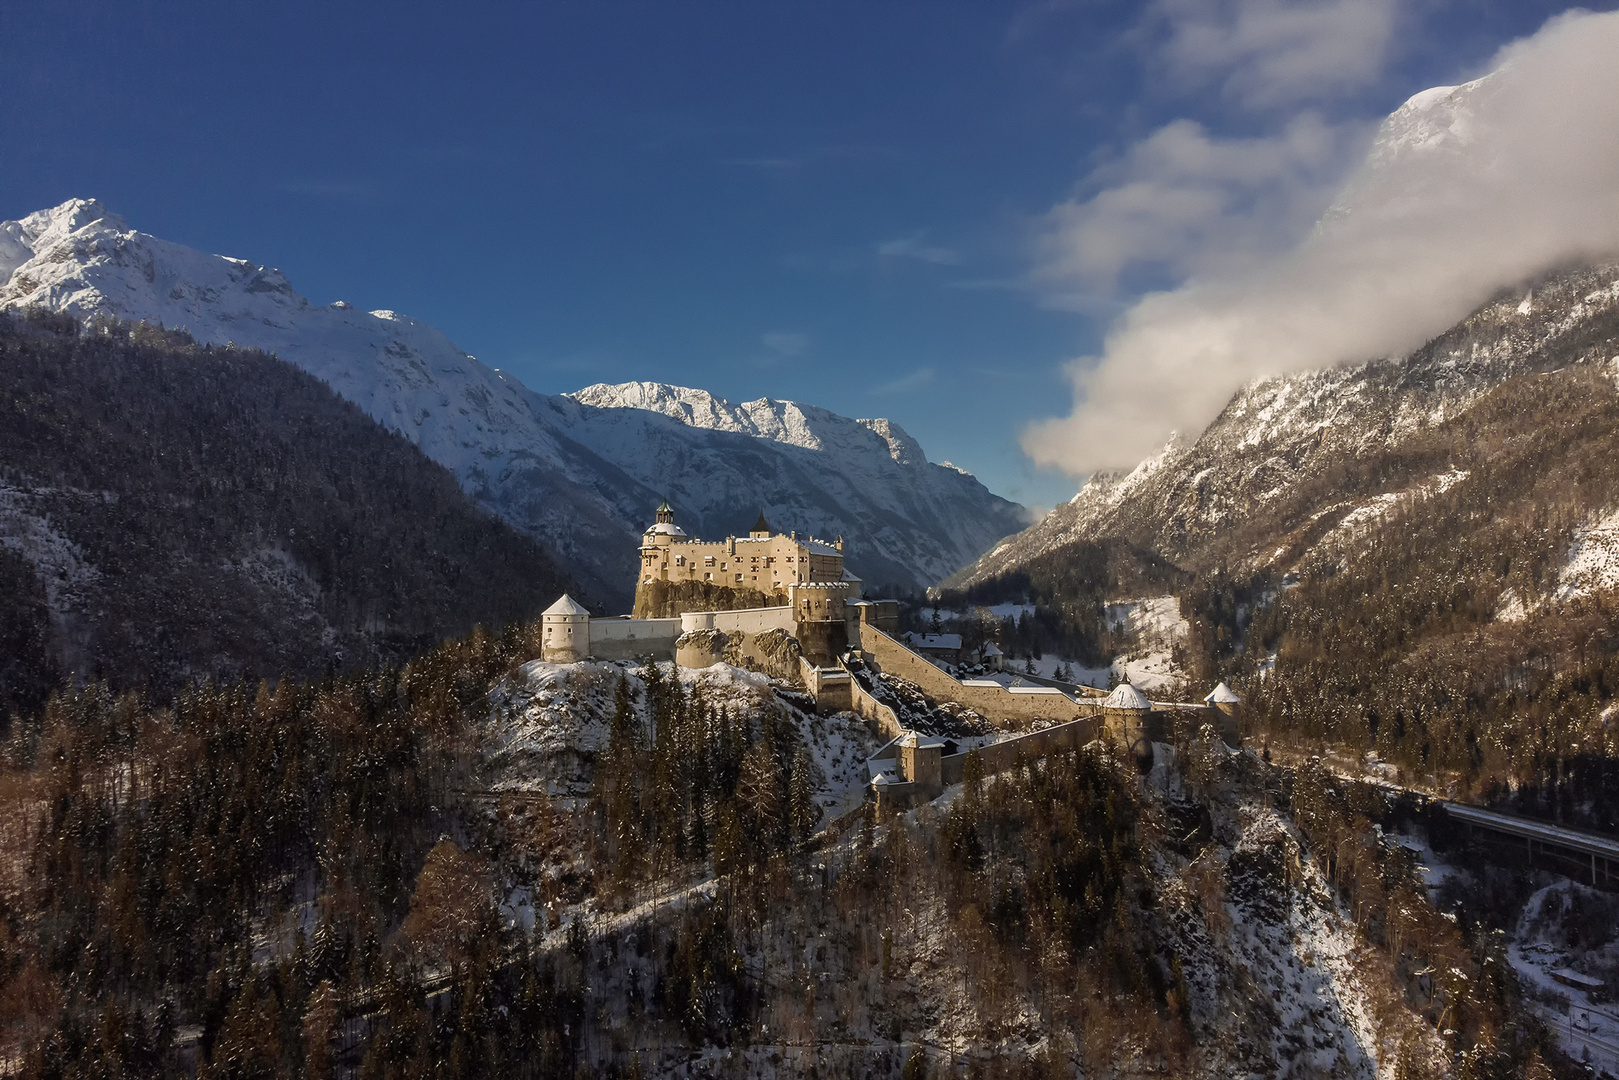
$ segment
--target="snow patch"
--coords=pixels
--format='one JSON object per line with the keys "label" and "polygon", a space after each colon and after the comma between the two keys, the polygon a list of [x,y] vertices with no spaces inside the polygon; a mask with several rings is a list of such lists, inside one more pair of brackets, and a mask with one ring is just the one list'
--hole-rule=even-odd
{"label": "snow patch", "polygon": [[1615,511],[1577,531],[1565,565],[1560,573],[1555,598],[1560,601],[1567,601],[1619,586],[1619,511]]}

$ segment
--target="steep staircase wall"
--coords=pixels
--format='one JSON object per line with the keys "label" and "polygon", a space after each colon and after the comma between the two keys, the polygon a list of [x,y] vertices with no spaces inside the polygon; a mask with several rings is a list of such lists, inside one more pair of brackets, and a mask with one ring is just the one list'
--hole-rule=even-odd
{"label": "steep staircase wall", "polygon": [[863,624],[859,629],[861,651],[868,662],[883,673],[895,675],[918,685],[923,692],[937,701],[951,701],[967,707],[1004,726],[1022,726],[1030,721],[1042,720],[1063,723],[1101,716],[1099,701],[1075,701],[1059,690],[1046,686],[1006,687],[990,681],[959,681],[899,641],[873,626]]}

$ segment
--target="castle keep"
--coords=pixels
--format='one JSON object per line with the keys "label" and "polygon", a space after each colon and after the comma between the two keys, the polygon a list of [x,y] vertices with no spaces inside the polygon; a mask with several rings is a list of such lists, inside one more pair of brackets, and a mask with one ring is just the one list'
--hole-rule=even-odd
{"label": "castle keep", "polygon": [[676,522],[667,501],[656,510],[654,523],[642,534],[637,585],[637,614],[646,614],[645,595],[661,588],[667,599],[657,606],[662,617],[596,618],[566,595],[543,614],[543,659],[561,664],[591,657],[608,661],[649,656],[677,660],[686,667],[705,667],[721,659],[746,657],[766,668],[778,667],[795,672],[799,654],[818,664],[830,664],[859,634],[849,623],[867,622],[891,631],[897,629],[897,602],[863,600],[860,580],[844,569],[843,542],[773,533],[762,514],[748,536],[714,541],[692,540]]}
{"label": "castle keep", "polygon": [[657,509],[655,522],[642,536],[640,586],[660,582],[699,581],[721,586],[785,595],[793,584],[846,582],[858,587],[858,579],[845,575],[842,538],[830,543],[792,533],[785,535],[773,534],[762,512],[748,536],[708,542],[689,539],[685,531],[675,524],[672,510],[666,501]]}

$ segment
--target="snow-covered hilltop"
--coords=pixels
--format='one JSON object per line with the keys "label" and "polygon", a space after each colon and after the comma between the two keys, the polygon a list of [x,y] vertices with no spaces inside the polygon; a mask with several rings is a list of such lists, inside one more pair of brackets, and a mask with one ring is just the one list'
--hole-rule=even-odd
{"label": "snow-covered hilltop", "polygon": [[362,312],[341,301],[321,307],[296,293],[282,272],[244,260],[207,254],[139,232],[94,200],[77,199],[0,225],[0,308],[39,305],[85,318],[103,314],[185,329],[200,341],[263,348],[316,375],[452,471],[464,488],[490,509],[547,543],[603,602],[625,602],[633,585],[633,551],[654,506],[666,496],[679,507],[684,525],[702,535],[744,530],[763,507],[777,527],[848,538],[852,568],[871,582],[923,586],[947,575],[1023,524],[1021,507],[995,496],[966,473],[928,462],[920,446],[888,420],[855,421],[817,408],[767,400],[735,405],[704,392],[654,383],[591,387],[572,396],[542,396],[464,352],[436,329],[390,311]]}

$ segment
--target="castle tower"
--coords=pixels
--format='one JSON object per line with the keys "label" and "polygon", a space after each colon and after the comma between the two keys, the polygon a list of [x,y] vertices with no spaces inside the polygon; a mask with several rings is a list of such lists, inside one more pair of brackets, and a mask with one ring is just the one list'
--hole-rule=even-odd
{"label": "castle tower", "polygon": [[590,654],[589,635],[590,616],[588,610],[565,594],[542,614],[543,633],[542,658],[548,663],[571,663],[584,659]]}
{"label": "castle tower", "polygon": [[769,540],[773,534],[766,520],[763,510],[761,509],[758,519],[749,534],[749,539]]}
{"label": "castle tower", "polygon": [[1119,684],[1102,702],[1105,726],[1137,759],[1141,766],[1150,766],[1153,752],[1149,720],[1152,705],[1143,693],[1127,681]]}
{"label": "castle tower", "polygon": [[907,730],[900,740],[898,747],[898,762],[901,774],[906,781],[916,784],[926,799],[936,798],[943,791],[942,772],[943,740],[922,736],[918,732]]}
{"label": "castle tower", "polygon": [[[666,548],[673,543],[686,541],[688,537],[684,530],[674,523],[674,515],[671,507],[665,499],[656,510],[655,523],[646,530],[643,536],[642,552],[646,553],[656,548]],[[644,553],[643,563],[648,557]]]}
{"label": "castle tower", "polygon": [[1220,714],[1219,722],[1217,726],[1223,741],[1233,748],[1241,746],[1239,722],[1241,699],[1222,681],[1204,698],[1204,702]]}

